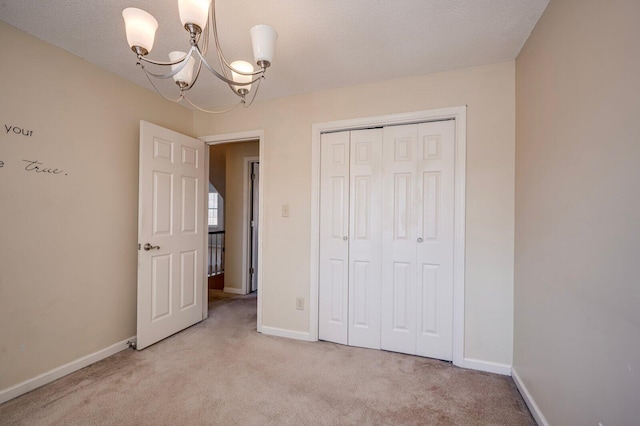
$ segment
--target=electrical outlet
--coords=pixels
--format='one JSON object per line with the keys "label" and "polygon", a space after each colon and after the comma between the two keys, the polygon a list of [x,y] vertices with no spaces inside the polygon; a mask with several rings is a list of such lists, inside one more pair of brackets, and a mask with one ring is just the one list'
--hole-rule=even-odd
{"label": "electrical outlet", "polygon": [[283,204],[282,207],[282,217],[289,217],[289,205],[287,204]]}
{"label": "electrical outlet", "polygon": [[304,310],[304,298],[298,297],[296,299],[296,309],[299,310]]}

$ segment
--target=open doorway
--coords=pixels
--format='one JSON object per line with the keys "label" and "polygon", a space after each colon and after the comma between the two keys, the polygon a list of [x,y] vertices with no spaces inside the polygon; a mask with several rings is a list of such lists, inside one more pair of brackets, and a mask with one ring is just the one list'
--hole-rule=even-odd
{"label": "open doorway", "polygon": [[211,144],[209,148],[209,182],[208,206],[209,228],[208,261],[209,290],[231,294],[244,295],[257,291],[259,286],[258,274],[259,268],[259,228],[260,196],[259,173],[260,169],[259,140],[250,140]]}

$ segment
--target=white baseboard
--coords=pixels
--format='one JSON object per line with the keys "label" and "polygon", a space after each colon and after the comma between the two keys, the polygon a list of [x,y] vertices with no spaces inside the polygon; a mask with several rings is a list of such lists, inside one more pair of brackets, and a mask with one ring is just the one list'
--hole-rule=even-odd
{"label": "white baseboard", "polygon": [[67,375],[124,350],[129,347],[128,342],[136,338],[135,337],[121,341],[106,348],[98,351],[61,366],[11,387],[0,391],[0,404],[10,400],[37,388],[52,382]]}
{"label": "white baseboard", "polygon": [[241,289],[229,287],[224,287],[223,291],[227,293],[243,295],[245,295],[244,291]]}
{"label": "white baseboard", "polygon": [[512,368],[512,377],[516,385],[529,409],[532,414],[538,425],[543,426],[548,426],[549,424],[526,387],[519,376],[514,368]]}
{"label": "white baseboard", "polygon": [[272,327],[262,325],[260,331],[262,334],[293,339],[298,340],[310,341],[310,336],[308,332],[302,332]]}
{"label": "white baseboard", "polygon": [[512,370],[511,365],[504,364],[487,361],[480,360],[469,358],[464,358],[463,363],[463,367],[465,368],[510,376]]}

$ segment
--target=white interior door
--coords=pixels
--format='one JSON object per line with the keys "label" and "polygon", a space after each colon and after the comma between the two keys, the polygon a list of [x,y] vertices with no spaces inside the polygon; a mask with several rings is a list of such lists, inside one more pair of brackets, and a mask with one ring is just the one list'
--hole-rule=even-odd
{"label": "white interior door", "polygon": [[418,238],[416,192],[417,125],[384,127],[383,156],[383,195],[382,212],[384,227],[382,235],[382,282],[381,331],[381,349],[412,354],[416,354],[416,239]]}
{"label": "white interior door", "polygon": [[200,141],[141,120],[139,169],[138,284],[137,336],[137,349],[142,349],[190,326],[203,319],[204,267],[202,250],[205,245],[205,230],[203,226],[205,173],[204,166],[204,143]]}
{"label": "white interior door", "polygon": [[348,345],[380,349],[380,329],[381,217],[382,190],[381,186],[382,162],[382,129],[377,129],[350,131],[350,196],[349,201],[350,221],[349,242],[349,316]]}
{"label": "white interior door", "polygon": [[453,338],[452,334],[453,308],[454,170],[454,121],[442,121],[422,124],[388,127],[384,129],[383,155],[384,161],[383,192],[383,223],[388,224],[383,232],[382,250],[383,266],[381,345],[383,349],[447,360],[452,360]]}
{"label": "white interior door", "polygon": [[319,286],[319,339],[347,345],[348,334],[349,240],[349,159],[350,149],[349,132],[322,134],[321,141],[320,235]]}
{"label": "white interior door", "polygon": [[419,198],[418,225],[418,242],[416,250],[417,276],[417,355],[446,360],[452,360],[453,354],[453,270],[454,248],[454,160],[455,149],[454,142],[455,122],[450,120],[418,124],[417,181]]}

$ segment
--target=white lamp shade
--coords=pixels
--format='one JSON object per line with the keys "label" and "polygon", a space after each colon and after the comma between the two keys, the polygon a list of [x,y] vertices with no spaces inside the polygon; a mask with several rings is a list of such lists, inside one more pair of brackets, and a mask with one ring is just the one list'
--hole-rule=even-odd
{"label": "white lamp shade", "polygon": [[[253,66],[249,63],[245,61],[235,61],[230,64],[232,68],[242,72],[250,73],[254,71]],[[239,74],[232,70],[232,77],[233,81],[241,83],[247,83],[252,81],[253,76],[249,75],[245,75]],[[250,91],[252,85],[236,86],[234,85],[233,87],[235,91],[243,89]]]}
{"label": "white lamp shade", "polygon": [[255,62],[258,63],[261,61],[272,63],[275,51],[275,44],[278,36],[276,31],[271,26],[265,25],[256,25],[250,29]]}
{"label": "white lamp shade", "polygon": [[210,3],[211,5],[211,0],[179,0],[178,4],[179,6],[179,13],[181,21],[183,25],[190,24],[194,24],[204,30],[208,20]]}
{"label": "white lamp shade", "polygon": [[[174,81],[179,82],[184,82],[189,86],[192,84],[194,67],[195,65],[195,60],[192,55],[188,61],[184,68],[173,76]],[[186,52],[177,51],[173,51],[169,53],[170,62],[175,62],[186,56]],[[172,71],[180,67],[183,62],[172,65],[171,66]]]}
{"label": "white lamp shade", "polygon": [[152,15],[145,11],[137,8],[125,8],[122,13],[125,23],[127,40],[130,47],[138,46],[143,48],[150,52],[153,48],[155,33],[158,27],[158,22]]}

